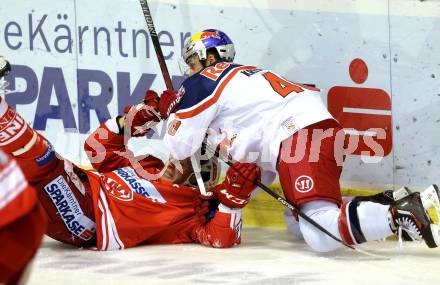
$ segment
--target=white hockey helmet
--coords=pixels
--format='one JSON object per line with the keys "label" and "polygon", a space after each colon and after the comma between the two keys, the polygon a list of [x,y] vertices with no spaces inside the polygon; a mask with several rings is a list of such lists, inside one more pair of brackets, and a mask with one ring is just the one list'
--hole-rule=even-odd
{"label": "white hockey helmet", "polygon": [[214,48],[216,49],[221,59],[230,62],[234,61],[235,54],[235,50],[233,42],[230,39],[225,33],[219,30],[213,29],[209,29],[202,31],[195,34],[191,37],[186,40],[184,46],[182,50],[182,57],[185,62],[187,62],[188,58],[197,53],[198,58],[202,61],[207,59],[207,50]]}

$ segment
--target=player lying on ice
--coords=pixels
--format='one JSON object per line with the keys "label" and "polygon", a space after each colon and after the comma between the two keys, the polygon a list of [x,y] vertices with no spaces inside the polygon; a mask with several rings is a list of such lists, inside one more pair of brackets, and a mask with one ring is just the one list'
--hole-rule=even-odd
{"label": "player lying on ice", "polygon": [[[235,52],[233,43],[226,34],[218,30],[209,29],[195,34],[184,45],[182,56],[189,69],[189,77],[183,82],[179,92],[165,91],[161,97],[173,98],[178,110],[170,116],[165,141],[175,158],[181,160],[191,156],[201,144],[207,132],[210,145],[220,149],[236,160],[256,162],[262,169],[262,182],[267,185],[278,175],[285,196],[289,202],[299,207],[301,211],[339,238],[349,244],[358,244],[387,237],[400,230],[406,231],[412,239],[425,241],[429,247],[437,247],[440,243],[438,227],[426,213],[426,209],[434,205],[439,213],[437,186],[432,186],[422,193],[412,193],[398,200],[374,197],[342,202],[339,182],[344,156],[345,135],[339,124],[328,111],[322,100],[318,89],[294,83],[272,71],[233,63]],[[299,218],[299,226],[306,243],[316,251],[331,251],[343,246],[304,220]]]}
{"label": "player lying on ice", "polygon": [[[95,247],[100,250],[116,250],[143,244],[199,243],[217,248],[230,247],[240,242],[242,208],[246,205],[250,197],[250,193],[254,187],[252,181],[260,177],[260,169],[254,164],[236,164],[234,169],[227,170],[226,181],[212,189],[217,199],[207,200],[202,199],[197,189],[186,185],[185,181],[191,180],[192,169],[188,161],[182,161],[183,174],[178,171],[178,165],[168,162],[165,168],[163,162],[150,155],[138,161],[125,146],[124,131],[130,135],[144,135],[159,119],[153,114],[159,112],[159,97],[154,92],[148,92],[143,102],[130,108],[126,115],[109,120],[101,125],[86,139],[85,148],[94,168],[93,172],[83,170],[57,154],[50,143],[23,120],[24,119],[0,97],[0,144],[3,150],[13,156],[22,169],[27,180],[36,190],[38,198],[48,217],[47,235],[59,241],[79,247]],[[207,166],[210,174],[207,180],[216,184],[219,174],[215,160],[210,160]]]}

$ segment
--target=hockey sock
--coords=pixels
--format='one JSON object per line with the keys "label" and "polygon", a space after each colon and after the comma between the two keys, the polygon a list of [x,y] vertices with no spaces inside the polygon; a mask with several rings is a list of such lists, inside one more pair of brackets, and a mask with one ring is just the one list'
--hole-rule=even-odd
{"label": "hockey sock", "polygon": [[389,222],[389,210],[390,206],[371,202],[366,202],[350,201],[343,204],[341,208],[341,212],[338,223],[341,236],[344,241],[350,244],[359,244],[368,241],[381,239],[389,236],[393,234]]}

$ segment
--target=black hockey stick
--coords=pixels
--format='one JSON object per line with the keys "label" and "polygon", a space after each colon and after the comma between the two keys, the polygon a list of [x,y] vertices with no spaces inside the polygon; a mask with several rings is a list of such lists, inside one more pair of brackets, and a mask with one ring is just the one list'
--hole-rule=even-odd
{"label": "black hockey stick", "polygon": [[[140,5],[141,5],[144,17],[147,24],[151,39],[155,49],[156,54],[166,86],[167,90],[174,90],[172,83],[166,63],[163,54],[156,31],[154,25],[152,17],[148,4],[146,0],[140,0]],[[195,157],[191,157],[191,161],[194,172],[196,176],[197,181],[200,190],[203,195],[207,194],[204,186],[203,181],[200,175],[200,166],[196,162]],[[161,117],[158,115],[159,119]]]}
{"label": "black hockey stick", "polygon": [[163,77],[165,81],[166,88],[169,90],[174,90],[171,79],[160,45],[159,41],[158,36],[155,29],[151,13],[148,4],[146,0],[140,0],[140,4],[142,8],[143,13],[149,32],[159,63]]}
{"label": "black hockey stick", "polygon": [[[337,237],[335,236],[302,212],[296,207],[291,204],[267,186],[255,179],[254,184],[273,197],[283,205],[290,210],[296,212],[301,217],[308,222],[323,232],[336,241],[351,249],[355,249],[355,247],[351,245],[346,243]],[[234,161],[227,159],[223,156],[221,156],[218,150],[214,150],[205,143],[203,145],[209,152],[213,152],[214,156],[218,157],[229,166],[231,167],[239,173],[239,171],[235,169],[233,165]]]}
{"label": "black hockey stick", "polygon": [[[290,210],[296,212],[299,216],[334,240],[347,247],[351,249],[370,256],[381,259],[389,259],[389,258],[367,252],[345,242],[335,236],[315,221],[304,213],[298,208],[294,206],[279,195],[267,186],[255,179],[254,184],[260,188],[273,197],[283,205]],[[214,150],[205,143],[202,143],[202,148],[204,147],[206,150],[215,156],[218,157],[229,166],[233,168],[236,172],[241,173],[236,169],[235,169],[233,165],[234,161],[221,155],[218,149]]]}

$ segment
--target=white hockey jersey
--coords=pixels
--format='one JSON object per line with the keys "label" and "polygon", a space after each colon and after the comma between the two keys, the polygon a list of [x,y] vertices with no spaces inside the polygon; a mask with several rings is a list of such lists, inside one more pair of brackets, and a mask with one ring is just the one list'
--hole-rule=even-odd
{"label": "white hockey jersey", "polygon": [[224,62],[219,62],[186,79],[179,90],[179,94],[183,96],[176,113],[171,115],[168,124],[165,141],[170,150],[173,157],[180,160],[187,158],[199,149],[206,134],[210,147],[226,151],[233,159],[256,163],[263,169],[262,182],[269,183],[276,177],[276,165],[281,142],[289,137],[300,129],[315,123],[332,117],[323,103],[318,89],[294,83],[269,70],[264,70],[251,66],[246,66]]}

